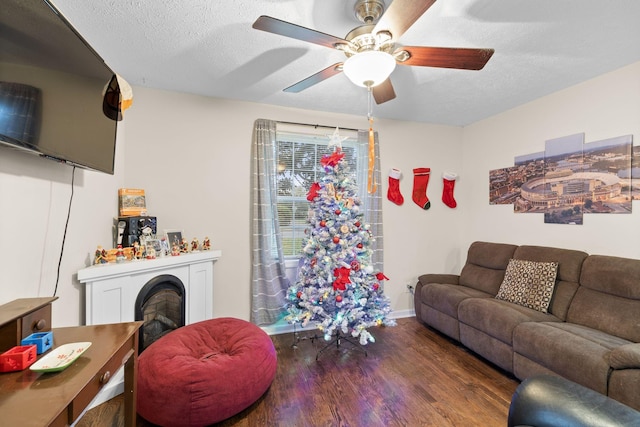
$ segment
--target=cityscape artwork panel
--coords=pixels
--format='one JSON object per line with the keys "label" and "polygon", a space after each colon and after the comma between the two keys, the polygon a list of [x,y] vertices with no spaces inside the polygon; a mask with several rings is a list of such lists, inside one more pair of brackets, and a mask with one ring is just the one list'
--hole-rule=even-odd
{"label": "cityscape artwork panel", "polygon": [[515,213],[543,213],[545,223],[582,225],[584,214],[629,214],[632,210],[632,199],[640,200],[640,147],[633,147],[632,134],[585,143],[585,135],[581,133],[549,140],[545,142],[545,151],[515,157],[513,166],[493,170],[489,171],[489,203],[493,205],[504,204],[513,204]]}

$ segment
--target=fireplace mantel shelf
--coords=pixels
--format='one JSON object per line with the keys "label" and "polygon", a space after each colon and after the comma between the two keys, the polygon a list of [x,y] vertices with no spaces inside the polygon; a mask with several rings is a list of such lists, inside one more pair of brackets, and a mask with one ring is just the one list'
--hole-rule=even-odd
{"label": "fireplace mantel shelf", "polygon": [[91,282],[97,279],[103,280],[111,278],[116,278],[120,276],[127,276],[133,273],[141,273],[154,270],[173,267],[211,260],[215,261],[222,255],[220,250],[211,250],[207,251],[194,252],[177,256],[167,256],[149,260],[141,260],[129,261],[120,264],[113,263],[93,265],[77,272],[78,280],[83,283]]}
{"label": "fireplace mantel shelf", "polygon": [[220,250],[210,250],[146,260],[131,261],[119,264],[115,263],[96,265],[78,271],[77,278],[85,287],[85,321],[87,325],[136,321],[134,314],[135,301],[139,292],[145,284],[155,277],[163,275],[172,275],[185,285],[186,297],[186,320],[187,324],[211,318],[213,317],[213,265],[222,255]]}

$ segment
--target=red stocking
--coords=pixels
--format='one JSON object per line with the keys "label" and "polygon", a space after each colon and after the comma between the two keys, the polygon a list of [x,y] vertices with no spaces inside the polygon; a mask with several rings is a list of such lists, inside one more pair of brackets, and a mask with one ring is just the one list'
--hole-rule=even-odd
{"label": "red stocking", "polygon": [[453,194],[454,190],[455,182],[457,178],[458,174],[451,172],[443,172],[443,189],[442,200],[448,207],[452,208],[456,208],[457,204]]}
{"label": "red stocking", "polygon": [[414,177],[414,182],[412,198],[415,203],[422,208],[426,210],[430,208],[430,202],[426,194],[430,173],[430,168],[417,168],[413,169]]}
{"label": "red stocking", "polygon": [[387,195],[389,200],[394,203],[398,205],[402,205],[404,203],[404,199],[400,191],[399,180],[402,174],[400,170],[395,168],[390,170],[388,179],[389,183],[388,191]]}

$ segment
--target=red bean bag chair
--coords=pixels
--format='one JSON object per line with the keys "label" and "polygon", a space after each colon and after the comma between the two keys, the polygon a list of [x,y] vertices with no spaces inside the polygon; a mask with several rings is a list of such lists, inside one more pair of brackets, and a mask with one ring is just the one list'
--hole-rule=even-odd
{"label": "red bean bag chair", "polygon": [[137,395],[137,411],[146,420],[165,427],[180,426],[206,426],[228,418],[244,410],[260,398],[267,390],[275,377],[277,358],[274,346],[269,336],[257,326],[244,320],[229,318],[219,318],[187,325],[168,334],[153,343],[142,352],[138,360]]}

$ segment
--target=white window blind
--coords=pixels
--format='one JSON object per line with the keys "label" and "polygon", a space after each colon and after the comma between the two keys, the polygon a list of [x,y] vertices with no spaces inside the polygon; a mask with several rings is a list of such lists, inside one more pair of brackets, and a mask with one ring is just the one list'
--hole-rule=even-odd
{"label": "white window blind", "polygon": [[[310,205],[306,198],[311,184],[320,180],[325,173],[320,162],[322,156],[330,154],[334,151],[334,147],[328,147],[331,131],[325,128],[326,134],[309,134],[278,130],[276,134],[277,142],[277,209],[284,256],[288,258],[298,258],[306,238],[305,229],[309,226],[306,222]],[[359,158],[357,136],[352,132],[340,130],[340,135],[347,138],[341,145],[353,179],[357,182],[358,168],[367,167]]]}

